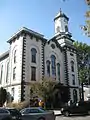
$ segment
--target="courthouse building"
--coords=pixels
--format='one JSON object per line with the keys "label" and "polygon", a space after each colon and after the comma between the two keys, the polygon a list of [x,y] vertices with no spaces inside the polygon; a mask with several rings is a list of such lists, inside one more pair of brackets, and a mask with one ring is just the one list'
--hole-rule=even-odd
{"label": "courthouse building", "polygon": [[54,35],[49,40],[45,38],[42,34],[36,32],[25,27],[22,28],[17,32],[8,40],[7,41],[10,45],[9,50],[4,53],[0,56],[0,86],[4,87],[13,97],[14,98],[14,102],[20,102],[18,101],[28,100],[30,96],[30,88],[29,83],[42,80],[43,77],[49,77],[58,82],[63,84],[64,86],[68,86],[69,88],[70,100],[71,98],[74,102],[74,99],[79,99],[79,87],[77,61],[77,53],[76,49],[73,45],[74,40],[72,39],[72,35],[69,31],[68,25],[69,19],[61,10],[59,12],[54,19],[54,23],[55,31]]}

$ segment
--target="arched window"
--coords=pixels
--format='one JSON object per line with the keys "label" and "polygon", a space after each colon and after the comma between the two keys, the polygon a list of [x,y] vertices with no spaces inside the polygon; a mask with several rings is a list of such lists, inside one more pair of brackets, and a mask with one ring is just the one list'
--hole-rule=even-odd
{"label": "arched window", "polygon": [[74,72],[74,61],[71,61],[71,71]]}
{"label": "arched window", "polygon": [[3,71],[3,64],[1,67],[1,72],[0,81],[0,85],[2,83]]}
{"label": "arched window", "polygon": [[76,104],[77,100],[77,90],[75,88],[73,91],[73,100]]}
{"label": "arched window", "polygon": [[16,49],[14,52],[14,63],[16,63]]}
{"label": "arched window", "polygon": [[60,82],[60,65],[61,64],[57,63],[57,71],[58,79]]}
{"label": "arched window", "polygon": [[31,51],[31,62],[36,63],[36,54],[37,52],[35,48],[32,48]]}
{"label": "arched window", "polygon": [[68,26],[66,24],[65,28],[65,32],[68,32]]}
{"label": "arched window", "polygon": [[50,76],[50,61],[48,60],[46,61],[47,69],[47,75]]}
{"label": "arched window", "polygon": [[9,62],[7,63],[7,67],[6,78],[6,84],[8,81],[8,74],[9,66]]}
{"label": "arched window", "polygon": [[56,57],[53,55],[51,55],[51,64],[52,72],[52,76],[54,76],[55,78],[56,74]]}

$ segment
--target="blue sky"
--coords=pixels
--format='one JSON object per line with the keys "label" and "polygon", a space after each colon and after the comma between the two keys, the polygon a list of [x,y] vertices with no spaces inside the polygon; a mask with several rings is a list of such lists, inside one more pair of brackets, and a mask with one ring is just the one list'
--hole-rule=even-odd
{"label": "blue sky", "polygon": [[80,25],[83,25],[85,22],[85,11],[88,9],[85,3],[85,0],[67,0],[66,2],[62,2],[62,0],[0,0],[0,53],[4,52],[9,49],[9,45],[6,41],[16,32],[22,27],[24,26],[38,32],[43,34],[45,37],[49,39],[50,38],[54,35],[54,22],[53,20],[54,18],[61,8],[64,13],[69,17],[69,30],[72,34],[74,39],[79,41],[80,42],[84,42],[90,45],[90,38],[86,37],[80,29]]}

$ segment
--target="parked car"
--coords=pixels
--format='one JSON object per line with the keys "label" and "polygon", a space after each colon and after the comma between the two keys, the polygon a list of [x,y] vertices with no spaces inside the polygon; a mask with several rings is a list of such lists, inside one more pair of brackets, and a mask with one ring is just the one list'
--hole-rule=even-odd
{"label": "parked car", "polygon": [[10,112],[12,119],[13,120],[21,120],[21,113],[19,112],[20,111],[14,108],[5,108]]}
{"label": "parked car", "polygon": [[10,113],[7,109],[0,107],[0,120],[11,120],[11,116]]}
{"label": "parked car", "polygon": [[23,109],[20,111],[22,115],[22,120],[55,120],[55,117],[54,112],[50,111],[47,111],[40,107],[31,107]]}
{"label": "parked car", "polygon": [[82,114],[86,113],[90,114],[90,101],[79,101],[81,102],[73,103],[73,104],[69,106],[65,106],[62,108],[61,109],[61,113],[65,116],[69,116],[71,114]]}

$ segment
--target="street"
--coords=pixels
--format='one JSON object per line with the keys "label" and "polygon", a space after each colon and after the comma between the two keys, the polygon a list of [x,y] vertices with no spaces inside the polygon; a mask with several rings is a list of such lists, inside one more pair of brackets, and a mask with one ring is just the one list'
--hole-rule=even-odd
{"label": "street", "polygon": [[90,120],[90,115],[82,116],[78,115],[76,116],[74,115],[69,117],[65,117],[61,115],[62,116],[58,116],[57,115],[56,120]]}

